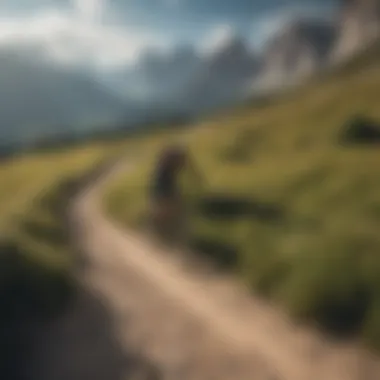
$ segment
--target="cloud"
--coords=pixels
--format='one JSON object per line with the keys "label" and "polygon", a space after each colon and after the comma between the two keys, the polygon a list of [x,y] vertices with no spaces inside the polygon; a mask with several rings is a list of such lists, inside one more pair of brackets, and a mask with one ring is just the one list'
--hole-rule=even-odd
{"label": "cloud", "polygon": [[163,48],[167,45],[168,41],[160,35],[125,27],[108,24],[103,21],[106,5],[103,0],[72,0],[72,9],[66,11],[55,8],[45,9],[25,15],[16,17],[0,17],[0,45],[18,44],[39,46],[41,50],[49,57],[67,63],[89,65],[99,69],[109,69],[135,61],[143,49],[149,46]]}
{"label": "cloud", "polygon": [[74,9],[78,15],[83,21],[92,22],[99,22],[106,8],[106,4],[105,0],[71,0]]}

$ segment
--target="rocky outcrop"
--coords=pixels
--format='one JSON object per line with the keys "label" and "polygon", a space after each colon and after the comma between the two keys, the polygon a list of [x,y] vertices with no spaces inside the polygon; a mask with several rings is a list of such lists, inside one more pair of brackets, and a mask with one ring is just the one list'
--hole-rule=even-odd
{"label": "rocky outcrop", "polygon": [[335,33],[335,28],[329,23],[325,21],[315,20],[297,20],[290,23],[272,37],[267,46],[264,52],[263,59],[263,70],[259,82],[255,81],[255,85],[259,84],[262,88],[276,88],[293,83],[297,82],[312,74],[324,66],[334,39]]}
{"label": "rocky outcrop", "polygon": [[259,67],[259,61],[255,55],[249,50],[243,39],[237,36],[233,36],[211,54],[204,58],[204,62],[201,69],[192,79],[187,90],[186,102],[191,107],[195,109],[203,109],[216,107],[231,103],[239,100],[244,93],[246,84],[250,81],[253,76],[257,75]]}
{"label": "rocky outcrop", "polygon": [[364,49],[380,37],[380,0],[341,0],[342,4],[339,13],[337,22],[339,31],[337,39],[331,54],[331,59],[334,64],[348,58],[357,52]]}

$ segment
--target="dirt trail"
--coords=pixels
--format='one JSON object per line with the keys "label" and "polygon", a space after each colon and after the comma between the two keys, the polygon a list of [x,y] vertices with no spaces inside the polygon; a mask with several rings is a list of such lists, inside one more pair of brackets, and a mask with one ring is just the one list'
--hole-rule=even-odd
{"label": "dirt trail", "polygon": [[[132,232],[126,232],[105,218],[99,205],[100,192],[102,185],[124,167],[118,166],[94,183],[76,200],[72,215],[77,242],[84,254],[87,264],[81,275],[86,292],[101,299],[96,303],[108,312],[101,328],[95,322],[91,331],[91,322],[99,313],[98,309],[84,306],[80,298],[74,311],[55,323],[46,334],[45,346],[38,352],[49,353],[48,364],[38,374],[38,379],[73,380],[163,379],[168,380],[322,380],[375,380],[380,378],[380,361],[354,347],[339,345],[324,340],[316,333],[294,326],[276,309],[249,295],[245,289],[230,279],[188,267],[183,256],[160,251],[154,244]],[[108,340],[97,338],[98,332],[106,327],[113,332],[107,334]],[[109,345],[110,335],[117,343],[117,350]],[[120,357],[115,360],[115,351]]]}

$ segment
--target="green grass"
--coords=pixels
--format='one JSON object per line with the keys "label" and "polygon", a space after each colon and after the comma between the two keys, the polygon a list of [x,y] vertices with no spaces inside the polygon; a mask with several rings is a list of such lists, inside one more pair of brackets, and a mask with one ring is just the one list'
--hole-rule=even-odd
{"label": "green grass", "polygon": [[0,193],[0,339],[2,343],[0,351],[0,379],[23,379],[24,373],[19,373],[28,354],[28,333],[38,326],[61,314],[68,305],[76,289],[76,283],[73,273],[77,260],[69,244],[63,212],[70,198],[69,188],[99,161],[131,146],[130,142],[93,143],[57,151],[29,153],[0,164],[0,177],[2,181]]}
{"label": "green grass", "polygon": [[[331,332],[349,332],[371,346],[380,348],[380,236],[380,161],[379,148],[375,146],[343,145],[340,138],[344,124],[357,115],[362,115],[380,123],[380,55],[377,47],[345,66],[288,94],[272,104],[244,107],[228,114],[222,114],[206,121],[207,128],[196,126],[188,132],[190,149],[207,177],[207,187],[203,189],[185,187],[192,206],[193,241],[202,242],[204,253],[229,266],[254,290],[269,297],[285,307],[293,317],[314,322]],[[179,136],[170,131],[154,138],[145,137],[148,151],[133,172],[121,177],[108,187],[106,198],[108,210],[113,217],[130,226],[137,227],[147,207],[146,194],[148,183],[156,155],[163,145]],[[214,194],[243,199],[257,206],[269,204],[280,213],[277,218],[267,218],[258,212],[227,217],[219,212],[207,213],[198,206],[200,202],[211,198]]]}

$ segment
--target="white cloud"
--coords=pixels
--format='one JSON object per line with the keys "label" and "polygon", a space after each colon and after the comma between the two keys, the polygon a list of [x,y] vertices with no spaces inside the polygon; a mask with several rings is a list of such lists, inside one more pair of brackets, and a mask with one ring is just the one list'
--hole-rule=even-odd
{"label": "white cloud", "polygon": [[100,69],[109,68],[133,62],[139,55],[142,49],[148,46],[165,47],[168,41],[156,34],[138,31],[125,27],[120,27],[102,22],[102,18],[105,8],[104,0],[73,0],[73,11],[64,11],[56,9],[47,9],[23,17],[0,17],[0,44],[28,44],[38,46],[50,57],[70,64],[88,64]]}
{"label": "white cloud", "polygon": [[236,35],[234,28],[228,24],[220,24],[215,26],[210,31],[208,35],[206,35],[204,40],[200,46],[200,51],[202,55],[210,55],[214,54],[222,48],[232,40]]}
{"label": "white cloud", "polygon": [[106,4],[105,0],[71,0],[74,8],[79,17],[84,21],[92,22],[96,22],[100,20],[106,8]]}

